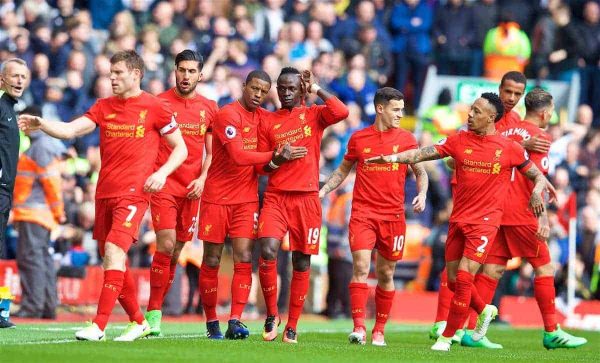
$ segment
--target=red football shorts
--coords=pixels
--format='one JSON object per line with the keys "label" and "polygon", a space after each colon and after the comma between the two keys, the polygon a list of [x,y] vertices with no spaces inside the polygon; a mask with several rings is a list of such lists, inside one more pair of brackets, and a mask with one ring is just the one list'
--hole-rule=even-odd
{"label": "red football shorts", "polygon": [[321,218],[322,213],[320,200],[317,193],[297,193],[275,192],[266,192],[264,198],[263,205],[259,219],[258,230],[258,237],[263,238],[268,237],[278,239],[280,242],[289,230],[290,251],[298,251],[310,255],[315,255],[319,253],[320,230],[322,221]]}
{"label": "red football shorts", "polygon": [[546,242],[537,238],[537,226],[533,225],[512,225],[510,226],[501,226],[495,241],[491,249],[486,263],[504,265],[506,264],[508,260],[514,257],[525,257],[534,268],[542,266],[551,262],[548,246]]}
{"label": "red football shorts", "polygon": [[136,196],[125,196],[120,197],[99,199],[95,200],[95,222],[93,232],[93,237],[99,242],[100,252],[103,256],[105,242],[110,242],[120,247],[127,252],[132,244],[138,240],[140,223],[148,207],[148,200],[142,197]]}
{"label": "red football shorts", "polygon": [[200,226],[198,232],[198,238],[204,241],[215,243],[223,243],[228,235],[231,238],[242,238],[255,239],[258,219],[258,202],[224,205],[202,202],[200,206]]}
{"label": "red football shorts", "polygon": [[187,242],[193,238],[193,233],[196,227],[197,221],[197,216],[199,205],[199,199],[189,199],[185,197],[178,197],[165,193],[159,192],[152,195],[150,204],[154,229],[157,231],[168,229],[176,229],[176,241]]}
{"label": "red football shorts", "polygon": [[481,224],[473,224],[450,222],[449,227],[445,251],[445,258],[447,262],[459,260],[464,257],[482,264],[486,261],[487,256],[492,246],[498,232],[499,227]]}
{"label": "red football shorts", "polygon": [[352,252],[359,250],[372,250],[376,248],[381,255],[386,259],[392,261],[402,260],[405,237],[406,225],[404,218],[392,221],[379,220],[370,218],[355,218],[351,217],[349,224],[349,233],[350,247]]}

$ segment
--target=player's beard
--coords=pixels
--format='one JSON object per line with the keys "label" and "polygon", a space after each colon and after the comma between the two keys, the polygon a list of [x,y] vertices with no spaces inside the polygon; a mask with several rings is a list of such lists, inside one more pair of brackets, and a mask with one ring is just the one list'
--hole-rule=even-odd
{"label": "player's beard", "polygon": [[176,87],[179,94],[183,96],[187,96],[195,92],[198,82],[192,83],[194,82],[190,82],[190,85],[188,89],[186,90],[182,89],[179,83],[176,84]]}

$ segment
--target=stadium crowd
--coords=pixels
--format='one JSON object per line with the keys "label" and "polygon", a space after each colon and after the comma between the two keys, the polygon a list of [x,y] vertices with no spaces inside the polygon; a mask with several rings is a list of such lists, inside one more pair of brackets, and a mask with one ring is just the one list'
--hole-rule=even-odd
{"label": "stadium crowd", "polygon": [[[373,96],[378,88],[388,84],[406,93],[408,110],[417,110],[428,66],[435,64],[440,74],[498,77],[492,71],[504,68],[524,71],[528,78],[570,81],[578,73],[581,84],[580,103],[575,120],[556,120],[548,129],[554,141],[550,150],[550,178],[561,196],[550,215],[552,231],[549,243],[557,273],[557,295],[566,292],[568,204],[572,192],[576,196],[578,221],[577,260],[577,296],[586,299],[600,299],[600,83],[600,6],[598,1],[454,0],[354,1],[286,0],[191,0],[154,1],[148,0],[79,1],[75,0],[5,0],[0,3],[0,62],[16,56],[25,60],[32,72],[31,83],[19,106],[37,106],[45,119],[67,121],[85,112],[97,99],[111,96],[110,57],[117,51],[134,49],[144,58],[146,70],[141,87],[154,95],[174,86],[174,56],[185,49],[195,49],[206,58],[198,92],[222,106],[241,97],[242,82],[252,69],[262,68],[275,80],[284,65],[310,70],[322,86],[334,92],[351,111],[346,121],[329,128],[322,143],[321,172],[323,179],[340,165],[351,133],[374,122]],[[52,235],[55,260],[70,274],[74,267],[100,264],[96,244],[92,237],[95,185],[100,168],[98,130],[86,137],[65,142],[67,156],[62,166],[62,190],[66,220]],[[417,221],[419,244],[431,251],[432,267],[424,281],[411,287],[437,290],[451,203],[449,170],[440,160],[426,163],[430,181],[426,212],[413,217],[407,207],[407,220]],[[345,227],[337,223],[340,213],[350,217],[341,201],[352,189],[351,181],[323,203],[329,261],[335,271],[352,265]],[[155,239],[149,214],[143,220],[140,241],[130,251],[131,266],[150,266]],[[500,286],[504,293],[532,296],[532,269],[528,264],[516,265]],[[442,130],[427,117],[417,119],[420,146],[433,145],[435,135],[455,132],[462,124]],[[8,228],[8,258],[14,258],[17,240],[15,230]],[[273,86],[264,106],[272,111],[280,106]],[[407,179],[407,202],[416,195],[416,183]],[[328,309],[329,316],[347,313]]]}

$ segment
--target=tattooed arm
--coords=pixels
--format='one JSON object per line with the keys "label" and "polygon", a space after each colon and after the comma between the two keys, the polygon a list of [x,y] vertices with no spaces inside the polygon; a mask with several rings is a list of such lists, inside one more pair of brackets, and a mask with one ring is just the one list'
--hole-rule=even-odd
{"label": "tattooed arm", "polygon": [[442,157],[434,146],[429,146],[423,148],[407,150],[403,152],[395,154],[389,155],[383,155],[376,157],[370,158],[365,160],[365,163],[373,163],[380,164],[391,163],[395,162],[405,164],[413,164],[418,163],[423,161],[439,159]]}
{"label": "tattooed arm", "polygon": [[322,198],[327,194],[337,188],[346,178],[354,165],[355,163],[347,160],[343,160],[339,167],[328,177],[326,181],[324,186],[320,189],[319,193],[319,197]]}
{"label": "tattooed arm", "polygon": [[416,178],[418,195],[412,200],[413,210],[416,213],[420,213],[424,211],[426,204],[426,197],[429,183],[428,176],[423,165],[421,164],[410,164]]}
{"label": "tattooed arm", "polygon": [[535,183],[535,185],[531,195],[529,205],[535,215],[539,217],[545,210],[544,202],[542,193],[546,188],[550,195],[550,200],[554,200],[556,197],[556,191],[552,185],[544,176],[540,170],[533,164],[525,173],[523,173],[526,177]]}

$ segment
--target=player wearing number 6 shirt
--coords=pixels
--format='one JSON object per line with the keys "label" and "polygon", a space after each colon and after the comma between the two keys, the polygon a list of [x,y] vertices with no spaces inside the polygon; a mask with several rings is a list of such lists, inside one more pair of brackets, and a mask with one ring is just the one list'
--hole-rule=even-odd
{"label": "player wearing number 6 shirt", "polygon": [[[365,318],[368,294],[367,279],[370,268],[371,253],[374,248],[378,250],[376,271],[378,280],[375,296],[376,312],[376,322],[372,332],[372,345],[385,346],[384,331],[395,292],[393,278],[396,262],[402,258],[406,229],[404,205],[404,191],[407,165],[395,163],[381,165],[364,163],[364,159],[381,154],[394,153],[417,148],[417,141],[411,133],[399,127],[404,108],[404,98],[402,93],[395,89],[387,87],[378,90],[373,98],[376,115],[374,125],[353,133],[348,143],[348,150],[341,165],[327,180],[320,192],[321,197],[338,187],[355,165],[357,170],[353,193],[352,208],[349,226],[349,237],[353,260],[353,275],[349,288],[354,329],[349,337],[350,343],[365,344],[366,338]],[[415,164],[411,166],[416,176],[418,195],[413,201],[414,212],[423,212],[428,186],[428,178],[423,165]]]}
{"label": "player wearing number 6 shirt", "polygon": [[[340,100],[310,81],[310,71],[305,71],[303,75],[295,68],[288,67],[282,69],[277,81],[277,90],[282,109],[270,114],[266,122],[260,125],[258,151],[270,150],[279,145],[287,142],[308,148],[308,156],[280,166],[270,164],[264,166],[263,171],[270,173],[259,220],[258,235],[261,248],[261,257],[259,263],[259,276],[267,310],[267,318],[264,326],[263,339],[269,341],[274,340],[277,336],[277,283],[276,256],[283,237],[289,230],[290,249],[292,253],[293,274],[290,289],[289,314],[282,341],[289,343],[297,343],[296,330],[298,320],[303,307],[309,285],[310,263],[311,255],[318,254],[321,223],[321,204],[318,196],[320,145],[324,129],[328,126],[343,120],[348,116],[348,109]],[[303,106],[303,99],[307,91],[315,93],[325,101],[325,105]]]}
{"label": "player wearing number 6 shirt", "polygon": [[258,219],[258,178],[253,165],[262,165],[271,161],[275,165],[279,165],[288,160],[302,157],[307,153],[304,147],[291,147],[289,144],[277,151],[256,152],[257,144],[257,129],[262,116],[267,112],[259,107],[271,88],[271,79],[264,71],[256,70],[249,73],[244,84],[241,99],[225,106],[216,115],[213,127],[213,160],[209,169],[200,209],[200,225],[197,236],[204,241],[204,251],[200,275],[200,291],[206,318],[207,334],[210,339],[223,339],[216,312],[218,282],[217,278],[224,241],[228,235],[232,239],[234,270],[231,289],[232,295],[231,312],[225,337],[229,339],[246,339],[250,332],[240,320],[242,312],[247,301],[252,283],[251,259],[253,242],[256,237],[256,226]]}
{"label": "player wearing number 6 shirt", "polygon": [[[161,335],[161,309],[164,297],[167,293],[172,282],[181,250],[186,242],[191,240],[195,229],[200,197],[212,155],[210,128],[218,108],[216,103],[196,93],[196,87],[202,75],[203,57],[191,50],[184,50],[175,57],[175,68],[176,86],[158,96],[169,103],[176,117],[188,151],[188,158],[174,173],[169,176],[163,190],[152,195],[151,202],[152,219],[156,233],[157,243],[156,251],[153,257],[150,274],[150,296],[145,316],[151,328],[151,335]],[[164,164],[172,150],[164,138],[160,144],[156,166],[159,167]],[[206,159],[203,164],[205,145],[206,147]]]}
{"label": "player wearing number 6 shirt", "polygon": [[[126,265],[127,250],[137,239],[139,232],[139,224],[148,206],[150,194],[163,188],[167,178],[187,157],[187,149],[169,106],[166,102],[141,90],[140,85],[144,70],[143,59],[134,51],[121,51],[111,57],[111,80],[114,96],[99,100],[82,116],[70,122],[50,121],[23,114],[19,119],[20,127],[25,130],[40,129],[51,136],[63,139],[72,139],[92,132],[96,127],[100,127],[100,148],[102,165],[96,191],[96,213],[94,231],[94,238],[98,241],[100,252],[103,257],[104,278],[101,289],[96,316],[89,326],[76,332],[76,339],[97,341],[105,340],[105,328],[117,298],[129,317],[131,322],[122,334],[114,340],[131,341],[150,334],[150,327],[139,309],[135,280]],[[155,165],[161,135],[173,149],[167,161],[156,171]]]}
{"label": "player wearing number 6 shirt", "polygon": [[[510,198],[505,199],[505,212],[502,217],[500,228],[481,273],[476,280],[475,286],[486,303],[489,303],[494,295],[498,282],[506,268],[507,261],[514,257],[525,257],[535,270],[534,294],[543,319],[545,330],[543,340],[543,346],[549,349],[578,347],[586,343],[586,339],[572,336],[558,328],[555,307],[554,269],[551,262],[548,246],[546,241],[549,235],[548,217],[545,211],[537,218],[528,207],[528,200],[532,193],[533,183],[513,169],[508,194]],[[554,110],[553,97],[541,88],[534,88],[525,97],[526,116],[523,121],[499,130],[502,135],[521,144],[533,138],[538,138],[550,141],[550,136],[542,130],[547,126]],[[545,175],[548,171],[549,165],[548,153],[534,152],[529,151],[529,158]],[[467,340],[472,338],[466,334]],[[485,301],[487,296],[489,301]]]}
{"label": "player wearing number 6 shirt", "polygon": [[433,346],[432,350],[449,351],[452,337],[465,321],[470,306],[480,314],[473,336],[484,335],[491,321],[497,314],[497,308],[484,303],[473,286],[474,275],[485,261],[499,227],[513,167],[534,181],[535,185],[530,200],[530,206],[536,215],[540,215],[544,209],[542,193],[547,186],[555,194],[554,189],[535,165],[529,161],[526,152],[519,144],[496,133],[495,122],[502,116],[503,108],[500,98],[494,93],[483,93],[473,104],[468,115],[468,130],[453,135],[434,146],[371,159],[367,162],[384,163],[388,162],[413,163],[451,156],[455,161],[457,182],[454,195],[454,208],[451,215],[445,254],[449,285],[454,294],[451,305],[446,329]]}

